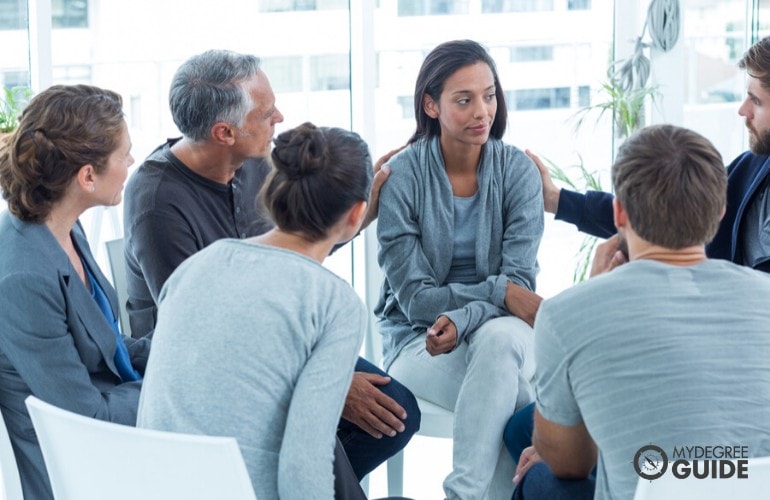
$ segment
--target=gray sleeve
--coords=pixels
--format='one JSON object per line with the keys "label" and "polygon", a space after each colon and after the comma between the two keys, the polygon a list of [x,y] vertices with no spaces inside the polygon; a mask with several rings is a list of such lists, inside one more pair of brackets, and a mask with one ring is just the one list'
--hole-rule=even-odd
{"label": "gray sleeve", "polygon": [[334,498],[333,458],[337,425],[350,384],[363,333],[367,324],[367,314],[359,299],[350,297],[345,306],[340,308],[324,329],[297,381],[290,404],[279,457],[278,486],[280,498]]}
{"label": "gray sleeve", "polygon": [[571,387],[569,374],[570,360],[562,346],[558,333],[554,330],[550,317],[551,313],[549,301],[545,300],[541,305],[534,326],[534,345],[536,368],[534,382],[535,387],[537,408],[544,418],[559,425],[568,426],[576,425],[582,421],[582,417]]}
{"label": "gray sleeve", "polygon": [[539,174],[533,162],[518,149],[512,160],[512,165],[506,171],[503,213],[504,217],[504,224],[501,274],[505,275],[510,281],[531,291],[536,290],[536,276],[538,272],[537,254],[544,229],[544,218],[542,188]]}

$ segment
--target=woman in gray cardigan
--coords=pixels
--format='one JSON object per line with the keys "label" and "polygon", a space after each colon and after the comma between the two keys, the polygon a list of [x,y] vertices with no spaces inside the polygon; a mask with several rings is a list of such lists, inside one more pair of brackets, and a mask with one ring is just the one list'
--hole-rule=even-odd
{"label": "woman in gray cardigan", "polygon": [[530,382],[534,371],[531,327],[541,299],[535,294],[536,256],[543,229],[543,205],[540,180],[536,167],[522,151],[501,142],[508,114],[494,62],[484,48],[475,42],[464,40],[440,44],[426,57],[418,76],[414,98],[417,129],[406,149],[390,161],[392,172],[381,192],[378,227],[379,263],[386,275],[376,312],[384,342],[384,367],[420,397],[454,411],[453,469],[442,485],[448,499],[511,498],[514,463],[502,447],[502,431],[511,413],[534,399]]}

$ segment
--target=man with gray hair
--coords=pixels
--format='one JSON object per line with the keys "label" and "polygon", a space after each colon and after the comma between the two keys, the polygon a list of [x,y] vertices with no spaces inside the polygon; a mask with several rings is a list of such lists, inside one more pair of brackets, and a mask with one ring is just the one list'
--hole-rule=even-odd
{"label": "man with gray hair", "polygon": [[[257,207],[256,199],[269,168],[263,158],[269,154],[275,125],[283,121],[283,116],[276,106],[274,93],[257,57],[220,50],[213,50],[192,57],[180,66],[173,78],[170,91],[170,106],[173,118],[183,137],[169,140],[154,151],[131,177],[126,187],[124,213],[126,261],[129,299],[127,305],[133,337],[152,334],[157,317],[157,300],[164,283],[180,263],[197,251],[222,238],[249,238],[266,232],[273,225]],[[359,358],[338,429],[338,435],[358,479],[362,478],[382,462],[402,449],[419,427],[420,413],[412,393],[366,360]],[[365,225],[376,217],[377,195],[389,169],[379,168],[389,155],[378,163]]]}

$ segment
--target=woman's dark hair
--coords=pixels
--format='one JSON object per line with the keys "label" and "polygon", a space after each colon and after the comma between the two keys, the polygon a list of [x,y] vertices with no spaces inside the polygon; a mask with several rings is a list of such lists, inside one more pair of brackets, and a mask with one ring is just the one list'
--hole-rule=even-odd
{"label": "woman's dark hair", "polygon": [[11,213],[20,219],[30,222],[42,222],[49,215],[53,205],[62,198],[69,184],[83,165],[91,164],[98,173],[105,169],[109,157],[118,146],[125,126],[121,97],[115,92],[88,85],[57,85],[44,90],[30,101],[20,118],[20,125],[5,144],[0,155],[0,189]]}
{"label": "woman's dark hair", "polygon": [[480,62],[487,63],[493,75],[497,104],[497,111],[490,132],[490,136],[499,139],[503,137],[507,124],[507,106],[494,61],[485,48],[475,41],[467,40],[457,40],[443,43],[432,50],[425,59],[420,69],[415,86],[414,99],[414,108],[416,120],[416,130],[408,142],[412,143],[422,138],[429,138],[440,135],[440,125],[438,120],[427,115],[424,109],[424,95],[430,96],[434,101],[438,102],[446,81],[451,76],[459,69]]}
{"label": "woman's dark hair", "polygon": [[355,202],[368,200],[373,174],[371,157],[366,144],[357,133],[338,128],[317,127],[311,123],[305,123],[280,135],[274,140],[275,146],[271,155],[273,167],[260,193],[261,198],[275,224],[282,230],[300,233],[310,241],[316,241],[325,237],[328,231]]}

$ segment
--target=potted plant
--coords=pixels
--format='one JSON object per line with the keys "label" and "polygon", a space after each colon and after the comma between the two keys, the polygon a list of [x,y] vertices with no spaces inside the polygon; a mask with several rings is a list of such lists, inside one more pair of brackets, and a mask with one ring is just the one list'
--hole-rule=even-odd
{"label": "potted plant", "polygon": [[0,97],[0,134],[6,134],[11,132],[19,125],[19,117],[32,95],[32,90],[27,87],[4,87],[2,97]]}
{"label": "potted plant", "polygon": [[[643,85],[639,87],[626,89],[618,80],[610,76],[607,82],[602,83],[599,92],[600,97],[597,102],[581,109],[574,115],[577,129],[585,125],[585,121],[589,115],[598,113],[596,119],[597,123],[608,112],[612,112],[614,132],[619,144],[644,125],[645,107],[648,101],[654,102],[658,94],[657,86]],[[579,155],[578,164],[567,167],[571,170],[577,170],[577,175],[574,179],[567,173],[567,169],[562,168],[545,158],[543,159],[548,165],[551,176],[555,181],[560,182],[571,190],[583,192],[587,190],[603,191],[600,177],[597,170],[589,170]],[[573,275],[573,282],[577,283],[588,278],[591,260],[598,240],[595,236],[586,236],[580,246],[576,255],[576,265]]]}
{"label": "potted plant", "polygon": [[3,87],[2,97],[0,97],[0,152],[4,149],[9,142],[10,135],[19,125],[19,117],[29,101],[32,95],[32,90],[27,87]]}

